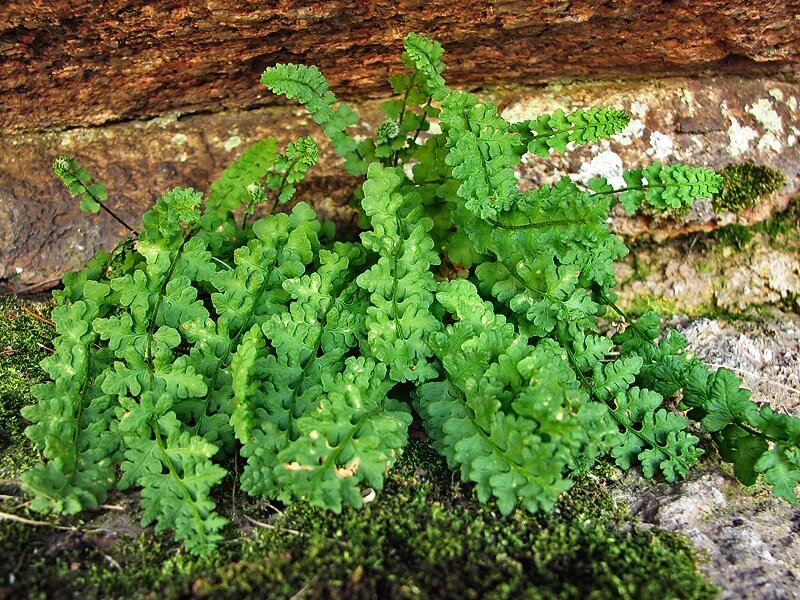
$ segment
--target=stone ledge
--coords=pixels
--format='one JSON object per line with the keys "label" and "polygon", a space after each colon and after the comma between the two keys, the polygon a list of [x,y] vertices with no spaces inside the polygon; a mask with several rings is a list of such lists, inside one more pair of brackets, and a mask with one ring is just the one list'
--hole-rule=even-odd
{"label": "stone ledge", "polygon": [[359,99],[387,93],[386,75],[401,68],[402,37],[413,30],[439,39],[447,51],[448,80],[456,86],[510,83],[536,83],[580,77],[596,78],[720,74],[760,77],[782,73],[792,78],[800,62],[799,6],[778,0],[646,0],[546,2],[435,0],[424,4],[411,0],[356,2],[337,0],[318,2],[292,0],[255,6],[227,0],[203,3],[178,0],[166,3],[151,1],[31,0],[0,5],[0,131],[37,131],[44,128],[96,125],[133,118],[150,117],[177,110],[185,113],[250,108],[275,102],[258,82],[264,68],[279,61],[319,65],[337,90]]}
{"label": "stone ledge", "polygon": [[[76,128],[61,132],[0,135],[0,284],[10,291],[62,276],[64,272],[81,267],[99,249],[112,247],[125,232],[104,215],[84,215],[52,173],[50,164],[60,154],[71,154],[110,190],[110,205],[129,222],[136,223],[157,197],[177,185],[205,190],[212,179],[251,142],[274,134],[282,143],[301,135],[313,135],[321,144],[321,160],[298,195],[310,201],[323,216],[347,225],[354,217],[345,204],[358,180],[345,175],[318,128],[300,107],[276,107],[260,110],[186,116],[175,115],[96,128]],[[800,119],[800,84],[718,77],[704,80],[682,78],[631,82],[580,82],[550,85],[543,88],[518,87],[497,89],[482,95],[498,104],[507,118],[516,121],[560,108],[567,110],[595,105],[611,105],[626,110],[634,117],[629,129],[612,139],[543,161],[531,157],[519,170],[523,187],[553,181],[564,174],[618,176],[623,168],[639,167],[654,160],[678,161],[721,168],[729,163],[750,160],[781,169],[788,179],[784,188],[749,214],[739,216],[746,222],[761,220],[783,209],[800,186],[800,132],[794,124]],[[734,215],[714,215],[707,202],[682,221],[616,218],[613,227],[628,238],[649,237],[657,240],[695,230],[710,229],[732,222]],[[365,122],[362,134],[382,121],[378,100],[354,104]]]}

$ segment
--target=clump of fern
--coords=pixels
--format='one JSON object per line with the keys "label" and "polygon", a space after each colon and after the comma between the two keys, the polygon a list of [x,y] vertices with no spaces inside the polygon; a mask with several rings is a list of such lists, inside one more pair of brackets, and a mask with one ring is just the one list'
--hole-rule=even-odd
{"label": "clump of fern", "polygon": [[[631,318],[615,305],[613,262],[628,253],[624,244],[607,229],[608,214],[617,201],[628,211],[679,210],[720,191],[721,178],[709,169],[657,164],[624,172],[625,188],[616,189],[599,177],[581,188],[570,179],[522,192],[513,168],[529,153],[541,157],[621,132],[629,117],[610,107],[555,113],[520,123],[508,123],[493,104],[445,85],[441,45],[421,35],[408,35],[403,59],[409,73],[390,78],[398,98],[382,104],[386,119],[373,138],[357,142],[347,133],[359,117],[335,97],[317,68],[280,64],[265,70],[261,81],[274,92],[300,101],[320,125],[350,173],[365,177],[357,195],[365,228],[358,243],[337,241],[332,223],[320,221],[305,202],[279,213],[318,156],[314,140],[302,137],[281,151],[272,137],[251,146],[204,194],[175,188],[160,199],[118,253],[99,253],[83,271],[65,277],[52,316],[58,327],[54,354],[41,363],[52,380],[33,389],[39,403],[24,410],[28,433],[45,460],[22,477],[35,510],[70,513],[101,504],[111,489],[140,488],[143,523],[173,531],[191,553],[212,552],[226,523],[211,497],[233,455],[240,456],[241,488],[253,496],[289,503],[303,501],[336,511],[361,505],[365,485],[380,491],[386,473],[406,446],[409,423],[419,418],[436,448],[483,502],[495,501],[501,512],[549,510],[578,474],[608,454],[625,470],[638,463],[645,475],[672,481],[687,474],[703,452],[696,434],[700,425],[745,484],[762,478],[791,503],[800,474],[800,421],[755,403],[730,370],[711,371],[685,350],[686,341],[676,332],[662,332],[657,313]],[[91,212],[105,209],[106,191],[66,156],[56,162],[56,172]],[[600,329],[599,320],[612,315],[618,325],[611,333]],[[442,133],[429,133],[435,119]],[[268,216],[254,219],[259,205]]]}

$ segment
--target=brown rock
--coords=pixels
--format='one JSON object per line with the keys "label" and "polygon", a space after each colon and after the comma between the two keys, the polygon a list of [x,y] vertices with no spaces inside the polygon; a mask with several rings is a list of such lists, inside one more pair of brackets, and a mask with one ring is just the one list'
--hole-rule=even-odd
{"label": "brown rock", "polygon": [[[321,160],[299,195],[310,202],[326,217],[346,226],[353,219],[345,204],[359,180],[346,176],[317,127],[301,107],[275,107],[244,112],[163,117],[148,121],[133,121],[95,128],[76,128],[61,132],[0,135],[0,287],[19,289],[57,277],[84,264],[98,248],[111,248],[125,231],[103,213],[93,216],[82,214],[50,170],[55,157],[69,153],[110,189],[110,206],[131,224],[137,224],[143,212],[162,194],[177,185],[205,190],[216,175],[249,144],[268,135],[276,135],[282,144],[301,135],[313,135],[321,145]],[[498,103],[507,119],[517,121],[561,108],[567,110],[595,105],[617,106],[633,116],[630,128],[613,139],[541,160],[531,156],[519,169],[523,187],[551,181],[566,174],[614,176],[615,169],[638,167],[656,159],[666,163],[678,161],[721,168],[731,162],[751,160],[783,170],[788,180],[783,190],[760,203],[759,210],[743,218],[757,220],[781,210],[800,185],[800,132],[795,125],[800,119],[800,85],[781,82],[748,80],[732,77],[701,80],[674,78],[657,81],[552,84],[543,88],[516,87],[483,94]],[[658,239],[697,229],[708,229],[731,222],[734,215],[715,215],[706,202],[683,221],[657,221],[617,217],[613,227],[627,237],[647,236]],[[365,122],[364,133],[382,121],[378,100],[353,104]]]}
{"label": "brown rock", "polygon": [[262,106],[275,101],[258,82],[263,68],[277,62],[299,62],[319,65],[342,96],[361,97],[386,94],[386,75],[399,69],[403,36],[412,30],[436,37],[446,47],[449,81],[461,86],[541,82],[578,77],[631,77],[722,73],[756,75],[796,72],[800,53],[800,4],[795,0],[649,0],[546,2],[435,0],[422,4],[411,0],[358,2],[281,0],[254,8],[229,0],[201,3],[176,0],[165,2],[32,0],[2,3],[0,15],[0,131],[15,132],[99,124],[178,111],[185,113]]}

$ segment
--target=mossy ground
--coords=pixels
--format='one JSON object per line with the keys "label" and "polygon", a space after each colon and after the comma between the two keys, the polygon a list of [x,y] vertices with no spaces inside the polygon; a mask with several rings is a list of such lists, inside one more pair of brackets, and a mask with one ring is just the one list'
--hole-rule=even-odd
{"label": "mossy ground", "polygon": [[[35,458],[23,435],[24,424],[18,410],[31,400],[27,387],[42,376],[36,364],[45,354],[52,329],[23,311],[21,303],[3,298],[0,369],[3,458],[0,509],[24,518],[47,521],[62,528],[0,520],[0,598],[291,598],[712,598],[716,589],[696,571],[695,558],[683,537],[637,526],[612,500],[608,489],[614,470],[604,466],[580,480],[551,514],[533,517],[520,510],[504,518],[493,505],[477,505],[468,486],[461,485],[420,433],[415,431],[408,449],[389,477],[385,488],[364,509],[335,515],[301,505],[284,508],[251,500],[239,493],[231,476],[216,500],[231,522],[219,552],[201,559],[185,555],[169,534],[138,527],[135,494],[114,494],[103,508],[67,520],[30,514],[12,478]],[[45,312],[46,305],[26,303],[35,311]]]}
{"label": "mossy ground", "polygon": [[743,250],[753,243],[764,242],[791,249],[795,251],[800,251],[800,196],[792,199],[785,211],[767,220],[756,223],[749,227],[737,224],[732,224],[705,235],[701,239],[707,246],[709,242],[719,244],[723,246],[731,246],[739,250]]}
{"label": "mossy ground", "polygon": [[32,448],[24,435],[25,421],[20,414],[20,409],[31,401],[29,387],[42,379],[43,373],[37,364],[48,354],[47,345],[54,334],[52,326],[26,312],[26,308],[36,314],[48,314],[50,300],[29,300],[23,303],[7,297],[0,297],[0,479],[12,478],[36,457],[32,455]]}

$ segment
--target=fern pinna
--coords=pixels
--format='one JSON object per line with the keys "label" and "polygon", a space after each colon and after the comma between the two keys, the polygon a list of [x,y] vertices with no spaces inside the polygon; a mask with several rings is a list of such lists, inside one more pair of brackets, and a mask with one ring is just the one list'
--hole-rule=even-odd
{"label": "fern pinna", "polygon": [[[746,485],[762,479],[793,504],[800,473],[800,420],[756,404],[730,370],[712,372],[685,350],[685,340],[675,332],[662,333],[657,313],[631,318],[616,306],[614,263],[628,250],[607,228],[609,213],[618,201],[628,211],[679,211],[720,190],[721,178],[709,169],[657,164],[624,172],[625,188],[616,189],[600,178],[580,186],[568,177],[553,185],[521,192],[513,169],[528,152],[540,157],[622,131],[629,117],[609,107],[555,113],[521,123],[508,123],[493,104],[445,85],[441,45],[421,35],[408,35],[403,59],[410,72],[390,78],[398,98],[382,104],[386,119],[373,137],[357,142],[347,133],[359,117],[336,99],[317,68],[280,64],[265,70],[261,81],[272,91],[300,101],[321,126],[350,173],[366,177],[356,196],[365,228],[358,243],[337,241],[332,223],[320,221],[304,201],[280,212],[318,156],[314,140],[301,137],[280,153],[275,138],[255,143],[213,183],[207,196],[189,189],[172,189],[144,216],[141,227],[112,254],[99,253],[82,272],[66,276],[57,296],[55,352],[42,363],[52,380],[33,389],[39,403],[23,410],[30,423],[27,433],[45,460],[22,476],[35,510],[72,513],[101,504],[111,489],[140,488],[143,523],[174,530],[190,552],[204,554],[216,548],[226,523],[212,496],[238,454],[242,489],[256,497],[311,504],[336,511],[361,505],[364,486],[378,489],[407,442],[409,425],[416,414],[433,444],[483,501],[495,500],[500,512],[549,510],[578,474],[608,455],[623,469],[639,463],[645,475],[672,481],[685,475],[704,452],[698,444],[701,427]],[[106,190],[68,157],[56,161],[56,172],[89,212],[105,208]],[[622,327],[601,326],[610,313]],[[441,133],[428,132],[435,119]]]}

